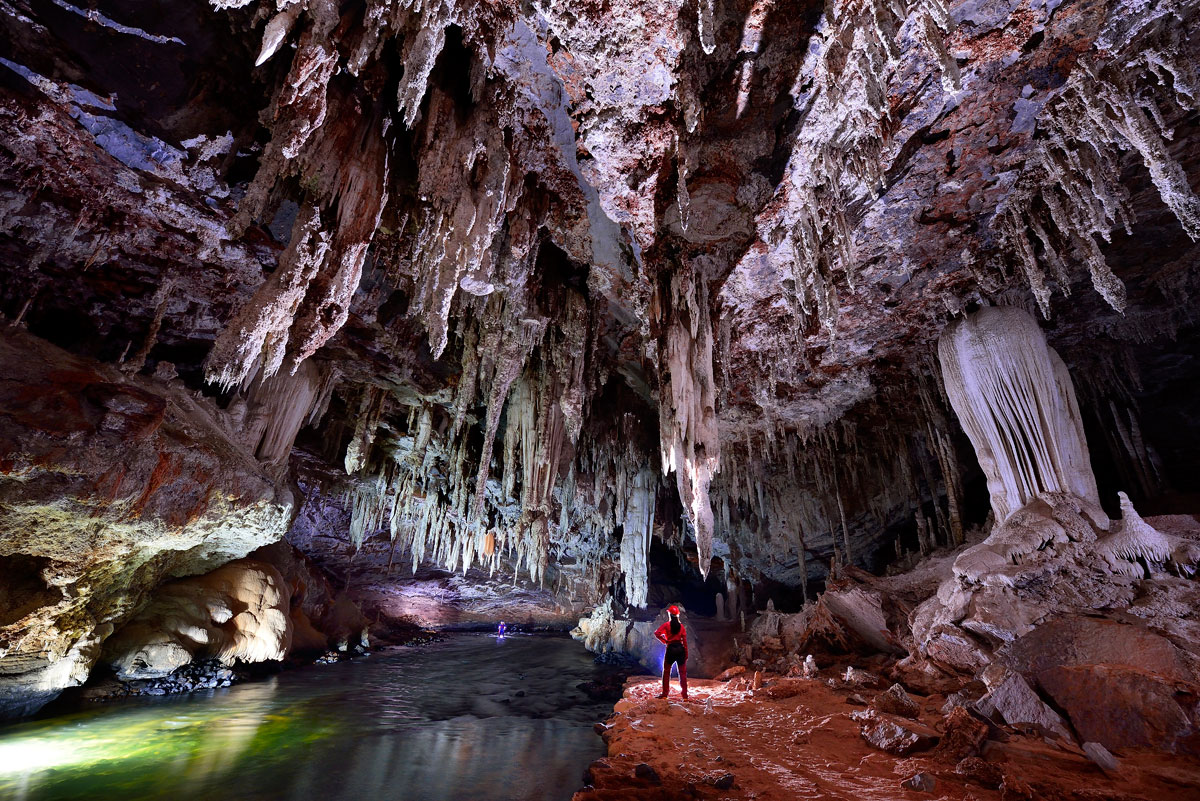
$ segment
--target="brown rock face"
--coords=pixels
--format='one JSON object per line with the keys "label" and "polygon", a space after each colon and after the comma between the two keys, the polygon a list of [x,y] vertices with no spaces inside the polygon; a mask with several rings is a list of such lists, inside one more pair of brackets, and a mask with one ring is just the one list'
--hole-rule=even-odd
{"label": "brown rock face", "polygon": [[1153,748],[1181,754],[1200,755],[1200,685],[1168,680],[1161,675],[1115,665],[1075,665],[1054,667],[1039,674],[1042,684],[1053,699],[1070,717],[1073,726],[1083,741],[1094,741],[1114,750],[1131,747]]}
{"label": "brown rock face", "polygon": [[282,536],[291,516],[291,493],[274,482],[224,427],[219,409],[175,385],[144,378],[130,379],[113,368],[73,356],[27,335],[9,331],[0,341],[0,554],[5,568],[5,612],[0,618],[0,714],[30,713],[69,685],[81,683],[99,653],[99,644],[138,607],[148,591],[165,578],[205,572]]}
{"label": "brown rock face", "polygon": [[1016,640],[999,654],[1002,659],[1027,676],[1038,681],[1053,668],[1095,665],[1121,666],[1160,676],[1168,680],[1193,681],[1192,673],[1177,648],[1166,638],[1142,626],[1093,617],[1071,616],[1052,620]]}

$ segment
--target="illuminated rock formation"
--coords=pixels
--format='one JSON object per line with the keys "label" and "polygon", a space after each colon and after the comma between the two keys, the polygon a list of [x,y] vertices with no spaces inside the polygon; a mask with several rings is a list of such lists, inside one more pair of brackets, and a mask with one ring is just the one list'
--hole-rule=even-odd
{"label": "illuminated rock formation", "polygon": [[987,477],[992,508],[999,523],[1041,493],[1071,493],[1098,508],[1099,500],[1074,388],[1066,366],[1047,343],[1034,318],[1018,308],[986,308],[948,326],[939,341],[938,352],[948,398],[973,445],[980,465]]}

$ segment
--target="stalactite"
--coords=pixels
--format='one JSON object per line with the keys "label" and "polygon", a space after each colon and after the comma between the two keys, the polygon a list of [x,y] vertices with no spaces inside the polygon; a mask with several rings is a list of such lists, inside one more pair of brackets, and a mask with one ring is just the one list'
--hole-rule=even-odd
{"label": "stalactite", "polygon": [[364,389],[355,418],[356,422],[355,430],[347,447],[344,462],[345,472],[350,476],[359,472],[366,466],[372,445],[375,441],[377,430],[385,410],[387,394],[383,389],[373,386],[369,386]]}
{"label": "stalactite", "polygon": [[828,5],[818,41],[805,62],[793,92],[805,120],[788,165],[785,201],[788,207],[779,227],[767,240],[787,241],[785,273],[790,279],[796,328],[803,330],[814,315],[830,339],[834,338],[839,305],[837,283],[842,279],[853,289],[857,262],[849,206],[864,193],[877,197],[883,188],[892,126],[888,89],[900,52],[897,41],[901,28],[910,25],[940,68],[944,91],[957,91],[960,81],[957,65],[945,48],[944,36],[953,31],[954,24],[944,0],[920,0],[911,4],[880,0],[841,0]]}
{"label": "stalactite", "polygon": [[226,390],[243,382],[261,358],[264,378],[274,375],[282,364],[286,352],[289,330],[310,283],[327,258],[330,244],[329,234],[323,231],[320,211],[311,204],[302,209],[293,228],[289,245],[280,258],[279,266],[258,289],[250,301],[243,306],[218,337],[206,361],[206,379]]}
{"label": "stalactite", "polygon": [[1032,231],[1041,245],[1042,259],[1049,264],[1062,291],[1069,291],[1064,258],[1073,252],[1087,265],[1097,292],[1117,311],[1125,310],[1125,287],[1108,266],[1096,238],[1108,242],[1118,223],[1128,232],[1135,217],[1127,190],[1119,183],[1122,152],[1132,148],[1138,152],[1162,200],[1192,240],[1200,239],[1200,199],[1193,193],[1182,169],[1165,146],[1172,135],[1163,122],[1162,104],[1173,103],[1185,112],[1200,111],[1192,68],[1169,56],[1176,27],[1169,17],[1161,26],[1136,38],[1101,67],[1089,56],[1082,57],[1062,89],[1045,105],[1037,123],[1042,133],[1013,189],[997,209],[993,226],[1027,277],[1043,315],[1049,315],[1050,290],[1041,262],[1026,232]]}
{"label": "stalactite", "polygon": [[336,5],[330,0],[314,0],[305,7],[311,22],[300,36],[287,78],[271,109],[272,137],[262,155],[259,170],[239,205],[237,215],[230,226],[232,234],[240,234],[265,211],[271,191],[280,175],[286,170],[288,162],[300,155],[312,136],[324,123],[327,111],[327,86],[338,66],[338,53],[331,36],[339,19]]}
{"label": "stalactite", "polygon": [[628,488],[620,553],[620,567],[625,579],[626,595],[628,603],[633,606],[642,607],[646,605],[648,588],[648,554],[654,519],[657,482],[653,471],[645,468],[635,474]]}
{"label": "stalactite", "polygon": [[670,279],[670,296],[661,300],[665,307],[660,309],[666,323],[662,356],[662,396],[660,408],[660,436],[664,476],[674,471],[687,522],[693,529],[698,549],[700,574],[707,577],[712,556],[713,516],[708,487],[720,464],[720,440],[715,410],[716,394],[712,362],[712,333],[707,286],[703,275],[689,272],[676,272]]}
{"label": "stalactite", "polygon": [[270,464],[285,464],[299,430],[304,424],[313,422],[315,413],[322,411],[335,379],[333,372],[312,362],[306,364],[293,375],[277,374],[252,383],[246,398],[247,410],[243,427],[243,437],[261,461]]}
{"label": "stalactite", "polygon": [[715,50],[716,45],[715,40],[714,0],[697,0],[698,6],[698,33],[702,49],[705,54],[711,55]]}
{"label": "stalactite", "polygon": [[511,386],[524,367],[529,355],[540,342],[546,328],[547,320],[526,318],[515,320],[508,316],[499,318],[507,323],[494,328],[495,341],[491,342],[494,363],[485,419],[483,447],[481,451],[472,515],[477,516],[482,512],[486,485],[490,472],[491,455],[497,426]]}
{"label": "stalactite", "polygon": [[142,345],[130,360],[122,363],[122,370],[130,375],[141,371],[157,339],[167,308],[174,283],[173,279],[167,278],[162,284],[156,294],[157,303],[154,316]]}

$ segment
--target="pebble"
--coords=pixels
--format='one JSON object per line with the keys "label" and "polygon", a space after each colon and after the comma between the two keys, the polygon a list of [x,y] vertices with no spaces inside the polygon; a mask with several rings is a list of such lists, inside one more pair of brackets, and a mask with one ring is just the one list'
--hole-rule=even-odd
{"label": "pebble", "polygon": [[929,773],[922,772],[913,775],[901,783],[902,788],[923,792],[930,793],[935,791],[937,782],[935,778]]}
{"label": "pebble", "polygon": [[1120,763],[1104,746],[1099,743],[1093,742],[1086,742],[1082,747],[1089,759],[1103,770],[1107,772],[1117,772],[1120,768]]}
{"label": "pebble", "polygon": [[634,772],[636,777],[655,784],[661,784],[661,778],[655,769],[650,765],[646,763],[640,763],[635,766]]}

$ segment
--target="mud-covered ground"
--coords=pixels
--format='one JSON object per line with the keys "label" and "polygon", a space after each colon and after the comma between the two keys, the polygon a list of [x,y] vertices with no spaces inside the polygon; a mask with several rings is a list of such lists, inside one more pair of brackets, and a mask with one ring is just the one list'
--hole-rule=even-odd
{"label": "mud-covered ground", "polygon": [[[1117,769],[1106,773],[1072,743],[1038,733],[991,725],[960,711],[958,727],[942,711],[946,697],[912,695],[920,710],[915,721],[880,713],[877,717],[924,735],[918,751],[900,757],[874,747],[862,736],[860,720],[886,685],[871,689],[845,682],[841,667],[824,670],[815,679],[765,677],[759,690],[744,676],[728,682],[695,680],[689,682],[690,700],[682,702],[677,680],[667,701],[655,698],[662,686],[653,677],[631,677],[603,733],[609,756],[592,763],[587,774],[588,786],[576,794],[573,801],[612,799],[728,799],[854,801],[891,801],[901,798],[1081,800],[1181,799],[1194,797],[1200,782],[1200,760],[1133,750],[1116,753]],[[902,783],[920,773],[932,778],[931,792],[905,788]],[[978,749],[971,744],[982,736]]]}

